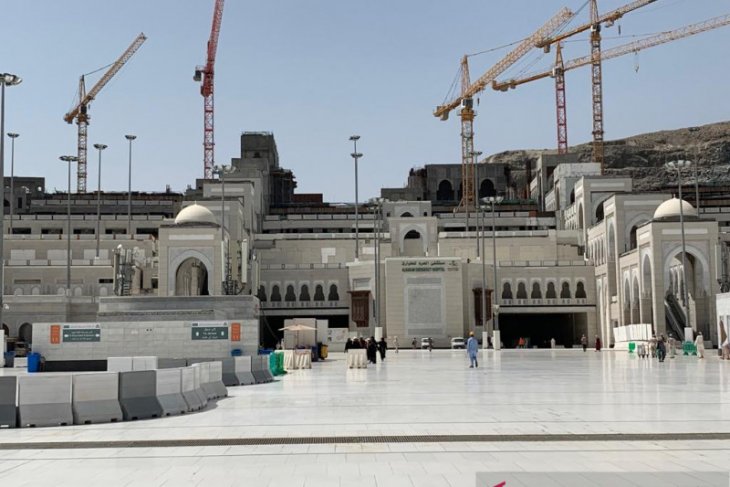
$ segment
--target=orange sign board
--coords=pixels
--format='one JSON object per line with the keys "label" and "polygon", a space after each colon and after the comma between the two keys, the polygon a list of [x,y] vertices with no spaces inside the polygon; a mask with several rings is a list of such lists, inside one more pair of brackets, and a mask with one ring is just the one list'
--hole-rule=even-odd
{"label": "orange sign board", "polygon": [[236,322],[235,322],[231,324],[231,341],[235,341],[237,342],[241,341],[241,324]]}
{"label": "orange sign board", "polygon": [[61,334],[61,326],[57,324],[55,324],[50,326],[50,343],[53,344],[60,344]]}

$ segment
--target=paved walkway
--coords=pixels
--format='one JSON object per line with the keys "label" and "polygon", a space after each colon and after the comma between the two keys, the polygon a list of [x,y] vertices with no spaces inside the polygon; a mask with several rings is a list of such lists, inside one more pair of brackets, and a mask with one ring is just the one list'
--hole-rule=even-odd
{"label": "paved walkway", "polygon": [[[662,364],[612,352],[508,350],[483,356],[478,369],[469,369],[464,351],[407,351],[389,353],[386,362],[365,370],[347,370],[341,354],[309,370],[292,372],[274,384],[229,388],[231,396],[204,412],[156,420],[114,424],[0,431],[0,477],[16,486],[52,482],[56,485],[269,485],[304,486],[473,485],[478,471],[730,471],[730,363],[711,358],[679,357]],[[41,449],[27,449],[33,441]]]}

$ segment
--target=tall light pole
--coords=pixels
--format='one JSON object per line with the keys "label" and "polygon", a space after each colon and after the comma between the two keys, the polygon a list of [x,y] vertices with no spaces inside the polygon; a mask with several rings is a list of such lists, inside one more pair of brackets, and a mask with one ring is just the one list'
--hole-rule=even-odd
{"label": "tall light pole", "polygon": [[375,287],[374,308],[375,322],[376,326],[380,326],[380,314],[381,310],[380,305],[380,241],[382,208],[383,198],[377,196],[374,201],[375,201],[374,238],[375,244],[374,257],[375,264],[374,271]]}
{"label": "tall light pole", "polygon": [[99,143],[93,145],[98,151],[98,169],[97,204],[97,211],[96,234],[96,259],[98,260],[100,257],[100,233],[101,229],[100,220],[101,212],[100,214],[101,204],[101,169],[102,151],[108,147],[107,145]]}
{"label": "tall light pole", "polygon": [[[5,86],[14,86],[19,84],[23,81],[19,76],[7,73],[0,73],[0,175],[4,178],[4,136],[5,130],[4,126],[5,106]],[[4,305],[3,299],[4,291],[4,207],[0,214],[0,325],[4,324],[2,316]],[[4,201],[5,193],[4,180],[0,189],[0,200]]]}
{"label": "tall light pole", "polygon": [[[487,331],[486,326],[487,301],[486,278],[486,258],[484,244],[485,239],[483,234],[485,225],[484,226],[485,220],[484,211],[488,208],[485,206],[479,205],[479,210],[482,214],[481,237],[481,256],[482,278],[481,313],[481,323],[483,331]],[[496,296],[496,286],[493,292]],[[487,349],[487,343],[482,345]]]}
{"label": "tall light pole", "polygon": [[215,165],[212,171],[214,175],[218,175],[221,185],[221,241],[222,247],[226,253],[224,257],[225,267],[223,270],[223,293],[227,295],[231,294],[235,294],[230,276],[230,250],[229,245],[225,245],[226,242],[225,237],[225,185],[224,176],[228,169],[228,166],[224,165]]}
{"label": "tall light pole", "polygon": [[498,317],[499,311],[499,302],[497,265],[496,248],[496,204],[501,202],[503,198],[499,196],[493,196],[482,199],[486,202],[491,202],[492,208],[492,232],[493,254],[493,268],[494,294],[492,302],[493,312],[494,334],[494,349],[497,350],[501,349],[501,337],[499,331],[499,321]]}
{"label": "tall light pole", "polygon": [[11,234],[13,233],[13,227],[14,205],[15,201],[14,188],[14,168],[15,140],[20,134],[10,132],[6,135],[11,138],[11,172],[10,185],[9,208],[10,212],[9,221],[9,229],[8,233]]}
{"label": "tall light pole", "polygon": [[[478,203],[479,199],[478,188],[477,166],[478,158],[483,153],[480,151],[473,151],[471,154],[473,159],[474,175],[473,182],[474,180],[474,192],[476,228],[477,237],[476,240],[476,245],[477,247],[476,254],[479,259],[480,256],[480,240],[479,227],[480,229],[479,220],[480,216],[478,212],[480,211]],[[467,230],[468,233],[468,227]]]}
{"label": "tall light pole", "polygon": [[[699,197],[698,178],[699,154],[699,150],[696,145],[695,150],[695,160],[693,166],[692,164],[695,187],[695,207],[697,211],[697,216],[700,217],[700,207],[701,205]],[[690,133],[695,133],[699,131],[701,127],[691,127],[688,129]]]}
{"label": "tall light pole", "polygon": [[131,188],[132,166],[132,141],[136,139],[136,135],[128,135],[130,134],[124,136],[129,142],[129,153],[128,176],[128,229],[127,233],[131,238],[132,232],[132,215],[131,205],[132,207],[131,198]]}
{"label": "tall light pole", "polygon": [[66,233],[67,247],[66,284],[66,294],[69,298],[71,294],[70,284],[71,282],[71,259],[72,255],[71,250],[71,164],[78,161],[78,157],[74,156],[60,156],[59,159],[68,164],[68,181],[67,204],[67,229]]}
{"label": "tall light pole", "polygon": [[682,294],[683,306],[685,310],[688,325],[691,326],[690,320],[688,292],[687,269],[685,234],[682,192],[682,169],[688,167],[692,164],[691,161],[681,160],[666,162],[665,167],[671,171],[676,171],[677,175],[680,213],[680,222],[681,234],[682,256],[683,278],[683,290]]}
{"label": "tall light pole", "polygon": [[358,135],[351,135],[349,140],[353,141],[354,149],[350,156],[354,159],[355,177],[355,260],[359,261],[359,214],[358,207],[359,203],[358,196],[358,160],[364,155],[357,152],[357,142],[361,137]]}

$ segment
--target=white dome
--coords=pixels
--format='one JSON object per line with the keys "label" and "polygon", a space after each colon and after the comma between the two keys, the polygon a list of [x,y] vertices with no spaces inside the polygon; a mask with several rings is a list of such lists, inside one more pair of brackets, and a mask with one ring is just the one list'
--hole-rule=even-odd
{"label": "white dome", "polygon": [[186,207],[179,212],[175,219],[175,225],[184,224],[211,224],[218,225],[218,221],[212,212],[207,208],[196,203]]}
{"label": "white dome", "polygon": [[[654,215],[654,219],[661,219],[680,216],[680,200],[677,198],[672,198],[659,205],[655,211]],[[697,210],[690,204],[687,201],[681,200],[682,210],[684,216],[697,216]]]}

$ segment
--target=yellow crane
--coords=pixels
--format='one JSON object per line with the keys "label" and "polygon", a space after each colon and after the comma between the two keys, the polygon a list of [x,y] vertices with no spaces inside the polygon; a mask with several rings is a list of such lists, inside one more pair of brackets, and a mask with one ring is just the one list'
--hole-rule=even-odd
{"label": "yellow crane", "polygon": [[[600,58],[600,62],[633,53],[680,39],[718,28],[730,25],[730,14],[712,18],[699,23],[689,25],[673,30],[664,32],[639,40],[622,45],[603,51]],[[561,111],[565,111],[565,104],[561,105],[561,90],[564,102],[564,72],[594,63],[595,59],[592,54],[571,60],[564,64],[558,43],[558,55],[556,65],[552,68],[540,72],[529,74],[519,78],[502,81],[494,81],[492,85],[493,89],[499,91],[506,91],[527,83],[545,78],[552,77],[556,79],[556,105],[558,122],[559,126],[561,122]],[[561,138],[559,127],[558,134],[558,142],[560,150]],[[564,140],[567,148],[567,134]],[[563,84],[562,91],[558,84]]]}
{"label": "yellow crane", "polygon": [[445,122],[452,110],[460,107],[462,151],[462,196],[457,210],[462,209],[467,212],[474,207],[475,202],[473,165],[471,163],[474,157],[473,132],[473,121],[476,114],[473,108],[473,97],[481,91],[507,69],[543,41],[568,22],[575,15],[569,9],[563,8],[537,31],[522,41],[506,56],[475,81],[471,84],[468,63],[468,56],[463,57],[461,63],[461,94],[450,101],[438,106],[432,114]]}
{"label": "yellow crane", "polygon": [[64,115],[64,121],[70,124],[75,120],[78,126],[77,149],[77,193],[86,192],[87,166],[87,128],[90,118],[88,112],[90,104],[102,89],[126,63],[146,40],[144,33],[140,33],[124,52],[109,68],[88,93],[85,88],[85,75],[81,76],[79,82],[78,104]]}

